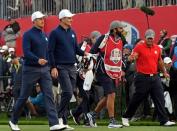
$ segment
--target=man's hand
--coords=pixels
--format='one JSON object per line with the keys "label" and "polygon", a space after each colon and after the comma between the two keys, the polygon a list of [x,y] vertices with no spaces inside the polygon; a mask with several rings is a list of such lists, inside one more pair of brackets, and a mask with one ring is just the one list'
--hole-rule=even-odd
{"label": "man's hand", "polygon": [[129,61],[133,61],[137,59],[138,57],[138,53],[135,53],[135,52],[131,54],[128,58]]}
{"label": "man's hand", "polygon": [[170,78],[170,75],[166,72],[163,73],[163,74],[165,78]]}
{"label": "man's hand", "polygon": [[58,72],[57,68],[52,68],[51,72],[51,76],[54,78],[57,78],[58,76]]}
{"label": "man's hand", "polygon": [[97,59],[98,55],[99,54],[93,54],[85,52],[84,57],[85,58],[90,59],[92,56],[93,59]]}
{"label": "man's hand", "polygon": [[86,52],[84,52],[84,56],[87,56],[91,53]]}
{"label": "man's hand", "polygon": [[45,65],[48,61],[44,59],[39,59],[38,62],[40,65]]}

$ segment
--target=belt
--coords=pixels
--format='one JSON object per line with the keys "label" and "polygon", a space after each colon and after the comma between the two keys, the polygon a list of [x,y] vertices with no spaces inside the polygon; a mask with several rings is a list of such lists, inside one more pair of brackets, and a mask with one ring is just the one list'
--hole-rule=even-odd
{"label": "belt", "polygon": [[156,74],[146,74],[138,72],[136,73],[139,75],[140,75],[148,77],[153,77],[158,75]]}

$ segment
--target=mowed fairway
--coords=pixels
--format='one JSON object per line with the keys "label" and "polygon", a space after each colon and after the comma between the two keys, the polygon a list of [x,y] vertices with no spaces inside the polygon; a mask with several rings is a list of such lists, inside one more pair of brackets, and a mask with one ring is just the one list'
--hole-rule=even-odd
{"label": "mowed fairway", "polygon": [[[107,128],[107,126],[100,126],[96,128],[91,128],[79,126],[73,126],[75,129],[75,131],[106,131],[111,130],[109,131],[113,130],[126,131],[177,131],[177,126],[171,127],[155,126],[133,126],[120,128],[112,129]],[[21,131],[49,131],[49,127],[46,125],[20,125]],[[0,131],[11,131],[9,127],[7,126],[9,125],[0,125]]]}

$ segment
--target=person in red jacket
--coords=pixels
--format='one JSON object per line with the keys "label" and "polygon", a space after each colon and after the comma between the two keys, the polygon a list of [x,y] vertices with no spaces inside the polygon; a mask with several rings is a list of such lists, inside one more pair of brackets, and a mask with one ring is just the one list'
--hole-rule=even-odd
{"label": "person in red jacket", "polygon": [[168,120],[168,119],[165,108],[165,103],[162,84],[158,75],[158,69],[160,69],[164,75],[166,77],[170,77],[169,76],[166,71],[161,56],[161,50],[159,46],[154,42],[155,33],[152,29],[148,29],[145,33],[145,39],[144,41],[140,41],[135,47],[132,53],[129,57],[129,61],[133,61],[136,60],[136,66],[137,72],[135,78],[135,88],[136,86],[135,92],[122,119],[122,124],[125,126],[130,126],[129,121],[129,120],[135,113],[137,109],[140,104],[146,97],[150,95],[154,103],[156,109],[158,113],[158,117],[161,125],[168,126],[175,125],[175,123]]}

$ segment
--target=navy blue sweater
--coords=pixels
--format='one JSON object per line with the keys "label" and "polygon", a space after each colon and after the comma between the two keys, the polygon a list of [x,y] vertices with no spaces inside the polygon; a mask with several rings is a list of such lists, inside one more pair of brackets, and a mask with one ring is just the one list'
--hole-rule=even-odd
{"label": "navy blue sweater", "polygon": [[42,30],[39,29],[35,27],[32,28],[26,32],[24,33],[23,38],[23,44],[24,60],[24,65],[31,66],[40,66],[38,67],[42,66],[38,63],[39,58],[42,58],[47,60],[48,58],[48,40],[46,36],[42,31]]}
{"label": "navy blue sweater", "polygon": [[77,43],[77,40],[75,32],[70,28],[66,30],[61,26],[60,25],[50,33],[49,40],[49,60],[51,67],[56,67],[57,65],[64,64],[72,64],[76,63],[76,54],[83,56],[84,54],[84,53],[79,47]]}

